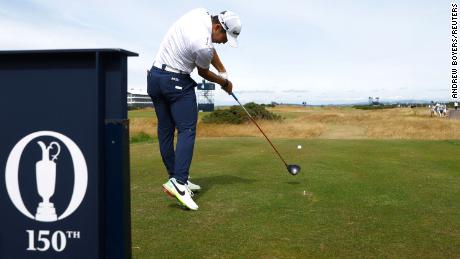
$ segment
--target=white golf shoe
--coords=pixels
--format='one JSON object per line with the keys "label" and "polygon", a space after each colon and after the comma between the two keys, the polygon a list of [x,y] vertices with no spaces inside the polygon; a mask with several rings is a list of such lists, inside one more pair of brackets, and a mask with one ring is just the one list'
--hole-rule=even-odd
{"label": "white golf shoe", "polygon": [[193,183],[189,180],[188,179],[187,184],[188,186],[191,191],[199,191],[201,190],[201,186],[198,185]]}
{"label": "white golf shoe", "polygon": [[163,185],[163,190],[169,195],[174,197],[183,205],[188,208],[192,210],[196,210],[198,209],[198,205],[193,201],[192,197],[193,193],[186,184],[179,184],[175,178],[171,178],[164,184]]}

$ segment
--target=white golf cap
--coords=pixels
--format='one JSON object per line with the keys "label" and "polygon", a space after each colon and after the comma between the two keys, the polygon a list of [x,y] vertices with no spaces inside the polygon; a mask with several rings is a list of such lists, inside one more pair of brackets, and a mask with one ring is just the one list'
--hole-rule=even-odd
{"label": "white golf cap", "polygon": [[229,11],[222,11],[218,16],[219,21],[225,30],[227,34],[227,38],[229,43],[232,47],[238,47],[238,45],[237,38],[241,31],[242,25],[241,26],[241,21],[238,15],[233,12]]}

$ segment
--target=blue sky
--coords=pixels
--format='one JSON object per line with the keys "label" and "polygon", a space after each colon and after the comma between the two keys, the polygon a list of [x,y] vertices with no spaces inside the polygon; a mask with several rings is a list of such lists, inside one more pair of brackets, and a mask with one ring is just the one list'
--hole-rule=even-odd
{"label": "blue sky", "polygon": [[[242,20],[243,26],[238,48],[217,44],[216,48],[234,85],[235,92],[243,102],[279,102],[321,104],[349,103],[367,101],[369,96],[380,97],[382,101],[409,99],[449,100],[450,52],[450,1],[408,1],[288,1],[172,1],[104,1],[100,0],[88,1],[31,0],[27,1],[0,1],[0,50],[25,49],[102,48],[121,48],[139,53],[139,57],[129,59],[128,88],[146,91],[145,73],[150,67],[163,36],[174,21],[189,10],[198,7],[205,7],[213,14],[227,9],[238,13]],[[216,104],[232,104],[233,100],[219,89],[215,94]],[[202,81],[195,71],[192,75],[196,81]]]}

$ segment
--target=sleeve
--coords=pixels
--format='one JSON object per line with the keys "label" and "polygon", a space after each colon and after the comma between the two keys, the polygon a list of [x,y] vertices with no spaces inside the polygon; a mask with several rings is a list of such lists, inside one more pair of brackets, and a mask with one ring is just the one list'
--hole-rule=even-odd
{"label": "sleeve", "polygon": [[205,69],[209,69],[213,55],[213,49],[211,48],[202,48],[204,49],[200,49],[197,51],[196,60],[195,62],[198,67]]}

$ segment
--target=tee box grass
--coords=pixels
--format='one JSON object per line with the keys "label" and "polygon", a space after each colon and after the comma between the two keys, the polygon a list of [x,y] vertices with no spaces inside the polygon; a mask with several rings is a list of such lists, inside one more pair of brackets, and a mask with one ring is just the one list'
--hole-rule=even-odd
{"label": "tee box grass", "polygon": [[[291,176],[263,138],[198,138],[191,170],[192,181],[202,186],[203,190],[193,197],[200,207],[197,212],[184,210],[171,198],[163,193],[161,186],[168,178],[160,156],[157,143],[141,142],[131,145],[132,244],[134,258],[303,258],[336,257],[453,258],[460,256],[460,175],[458,159],[460,155],[460,141],[384,140],[335,140],[275,139],[275,143],[288,162],[298,164],[303,168],[298,176]],[[302,145],[302,149],[297,149],[297,145]]]}

